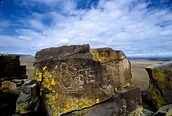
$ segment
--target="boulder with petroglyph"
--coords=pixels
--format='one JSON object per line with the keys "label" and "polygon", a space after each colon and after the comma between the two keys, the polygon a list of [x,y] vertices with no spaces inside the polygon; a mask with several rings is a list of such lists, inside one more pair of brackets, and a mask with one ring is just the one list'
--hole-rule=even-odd
{"label": "boulder with petroglyph", "polygon": [[51,48],[44,49],[36,53],[35,58],[36,56],[35,65],[34,63],[35,69],[35,73],[34,75],[37,80],[40,83],[41,91],[40,93],[43,99],[45,107],[47,111],[48,115],[59,115],[76,110],[80,110],[84,108],[90,107],[96,104],[98,104],[111,98],[115,90],[120,89],[124,87],[130,86],[132,83],[130,63],[127,59],[125,55],[122,51],[116,51],[110,48],[90,49],[90,45],[73,45],[71,46],[66,46]]}

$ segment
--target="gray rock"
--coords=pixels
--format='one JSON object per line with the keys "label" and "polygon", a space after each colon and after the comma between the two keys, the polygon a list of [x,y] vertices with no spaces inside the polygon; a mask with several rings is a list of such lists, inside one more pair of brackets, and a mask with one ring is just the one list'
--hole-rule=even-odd
{"label": "gray rock", "polygon": [[30,113],[33,112],[38,112],[39,108],[40,99],[39,96],[40,92],[39,94],[39,89],[37,84],[35,82],[31,81],[32,82],[22,85],[22,91],[19,96],[16,102],[16,112],[17,112],[21,115],[25,114],[25,115]]}
{"label": "gray rock", "polygon": [[152,116],[156,113],[147,109],[143,109],[143,112],[144,116]]}
{"label": "gray rock", "polygon": [[168,105],[161,106],[159,109],[153,116],[172,116],[172,104],[168,104]]}

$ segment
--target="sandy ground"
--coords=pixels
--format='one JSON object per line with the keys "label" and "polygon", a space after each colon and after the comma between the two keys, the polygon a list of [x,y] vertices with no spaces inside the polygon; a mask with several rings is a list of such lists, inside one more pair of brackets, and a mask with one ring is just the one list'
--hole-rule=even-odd
{"label": "sandy ground", "polygon": [[20,58],[20,64],[22,65],[26,65],[26,75],[29,77],[27,78],[31,78],[32,80],[34,73],[34,69],[33,65],[34,61],[34,58],[27,58],[23,57],[25,58]]}
{"label": "sandy ground", "polygon": [[[164,62],[165,61],[161,61],[147,60],[130,60],[131,64],[131,71],[133,79],[133,84],[139,87],[143,90],[143,89],[147,89],[148,88],[149,78],[149,77],[145,69],[145,67],[149,66],[153,64],[160,63]],[[34,72],[33,61],[34,63],[34,58],[20,58],[20,64],[22,65],[26,65],[27,72],[25,73],[27,74],[29,78],[33,78]]]}
{"label": "sandy ground", "polygon": [[130,60],[131,64],[131,70],[133,81],[133,83],[134,85],[139,87],[143,90],[148,88],[149,84],[149,77],[147,72],[145,68],[148,66],[159,63],[162,63],[166,61],[147,60],[141,59],[143,60]]}

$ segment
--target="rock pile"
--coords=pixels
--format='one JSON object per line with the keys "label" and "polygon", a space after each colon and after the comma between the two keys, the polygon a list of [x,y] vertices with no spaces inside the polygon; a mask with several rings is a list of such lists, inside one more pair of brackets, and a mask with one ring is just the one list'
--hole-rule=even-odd
{"label": "rock pile", "polygon": [[27,78],[26,73],[26,66],[24,65],[21,66],[20,63],[19,56],[7,55],[0,55],[0,111],[2,112],[0,112],[2,116],[10,116],[15,113],[16,107],[16,101],[20,93],[20,91],[19,86],[23,84],[25,78]]}
{"label": "rock pile", "polygon": [[[32,116],[36,115],[47,116],[113,116],[111,115],[120,116],[142,116],[144,112],[148,113],[148,111],[142,109],[141,93],[140,89],[132,85],[132,81],[131,68],[130,63],[123,52],[115,50],[108,48],[90,49],[90,45],[73,45],[69,46],[64,46],[44,49],[36,53],[34,67],[35,67],[34,76],[35,80],[30,80],[26,79],[26,69],[20,67],[19,57],[15,56],[1,56],[0,64],[4,67],[0,69],[0,78],[2,81],[0,95],[0,110],[2,116],[19,116],[23,115]],[[9,98],[13,95],[13,99]],[[171,110],[170,108],[164,107],[167,109]]]}

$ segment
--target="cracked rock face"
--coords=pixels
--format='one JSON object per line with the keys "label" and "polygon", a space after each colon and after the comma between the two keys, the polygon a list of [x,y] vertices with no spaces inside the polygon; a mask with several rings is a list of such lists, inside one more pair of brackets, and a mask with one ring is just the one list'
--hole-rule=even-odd
{"label": "cracked rock face", "polygon": [[172,96],[172,62],[165,62],[167,63],[153,65],[146,68],[147,71],[149,75],[150,80],[149,87],[148,91],[150,92],[152,101],[156,107],[157,109],[161,107],[162,105],[167,104],[171,104],[172,102],[172,98],[171,100]]}
{"label": "cracked rock face", "polygon": [[98,104],[111,98],[115,90],[121,88],[132,85],[130,62],[126,58],[126,57],[122,51],[116,51],[109,48],[94,49],[90,49],[89,45],[74,45],[72,46],[65,46],[54,48],[50,48],[44,49],[36,53],[36,60],[34,65],[35,67],[35,72],[34,77],[35,75],[36,80],[40,82],[41,91],[41,95],[43,99],[45,107],[47,111],[48,115],[55,115],[53,116],[64,114],[76,110],[80,110],[84,108],[90,107],[96,104]]}

